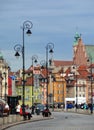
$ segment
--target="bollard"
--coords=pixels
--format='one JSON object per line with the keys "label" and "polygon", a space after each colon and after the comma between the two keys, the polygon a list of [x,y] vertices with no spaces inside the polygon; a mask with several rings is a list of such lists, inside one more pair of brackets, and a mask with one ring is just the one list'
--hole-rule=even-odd
{"label": "bollard", "polygon": [[3,118],[0,118],[0,129],[3,124]]}
{"label": "bollard", "polygon": [[21,121],[21,117],[23,116],[17,115],[16,116],[16,120],[17,122]]}
{"label": "bollard", "polygon": [[8,119],[7,118],[9,117],[3,117],[3,124],[7,124],[8,123]]}
{"label": "bollard", "polygon": [[16,115],[13,115],[12,118],[12,122],[16,122]]}
{"label": "bollard", "polygon": [[12,123],[12,115],[9,115],[8,119],[9,117],[8,123]]}

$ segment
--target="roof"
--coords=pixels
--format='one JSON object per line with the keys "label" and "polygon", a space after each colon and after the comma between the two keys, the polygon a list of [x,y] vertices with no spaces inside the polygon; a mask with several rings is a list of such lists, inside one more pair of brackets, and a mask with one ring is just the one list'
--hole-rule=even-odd
{"label": "roof", "polygon": [[[32,86],[32,77],[27,77],[26,79],[25,86]],[[16,85],[18,86],[22,86],[22,78],[20,78],[16,80]]]}
{"label": "roof", "polygon": [[54,66],[58,67],[59,66],[69,66],[73,65],[73,61],[65,61],[57,60],[53,60]]}
{"label": "roof", "polygon": [[80,66],[79,67],[77,71],[79,72],[79,78],[87,78],[88,75],[87,66],[82,65]]}
{"label": "roof", "polygon": [[86,50],[88,58],[90,58],[90,61],[91,59],[94,64],[94,45],[85,45]]}

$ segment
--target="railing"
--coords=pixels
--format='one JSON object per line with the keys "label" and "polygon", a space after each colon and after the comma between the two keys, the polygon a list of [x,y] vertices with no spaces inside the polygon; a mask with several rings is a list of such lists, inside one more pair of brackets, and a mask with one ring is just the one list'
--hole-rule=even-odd
{"label": "railing", "polygon": [[0,117],[0,130],[6,126],[6,125],[19,122],[23,120],[23,117],[19,115],[10,115],[8,116]]}

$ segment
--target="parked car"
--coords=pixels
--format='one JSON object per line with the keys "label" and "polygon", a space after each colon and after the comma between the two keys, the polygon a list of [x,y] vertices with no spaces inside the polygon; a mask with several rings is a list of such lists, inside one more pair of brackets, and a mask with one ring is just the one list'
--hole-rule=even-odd
{"label": "parked car", "polygon": [[0,116],[7,115],[8,116],[10,112],[9,106],[6,102],[6,101],[0,98]]}
{"label": "parked car", "polygon": [[45,105],[41,104],[37,104],[36,106],[36,110],[37,109],[41,112],[42,112],[46,109]]}
{"label": "parked car", "polygon": [[70,104],[67,104],[67,109],[71,109],[75,107],[74,106],[72,103],[68,103]]}

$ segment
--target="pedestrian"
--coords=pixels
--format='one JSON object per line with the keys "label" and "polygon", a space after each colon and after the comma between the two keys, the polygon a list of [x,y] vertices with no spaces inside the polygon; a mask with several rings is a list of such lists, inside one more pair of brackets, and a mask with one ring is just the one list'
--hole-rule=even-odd
{"label": "pedestrian", "polygon": [[21,107],[19,103],[17,103],[16,110],[16,114],[20,114],[20,109]]}
{"label": "pedestrian", "polygon": [[9,110],[9,106],[8,103],[6,103],[5,108],[5,109]]}
{"label": "pedestrian", "polygon": [[4,107],[2,103],[0,103],[0,115],[2,118],[3,114]]}
{"label": "pedestrian", "polygon": [[94,104],[90,103],[90,110],[92,113],[93,109],[93,105]]}
{"label": "pedestrian", "polygon": [[35,112],[35,105],[32,105],[32,114],[36,113]]}
{"label": "pedestrian", "polygon": [[28,103],[25,108],[25,118],[29,117],[27,118],[30,120],[32,116],[31,113],[31,108],[30,110]]}

